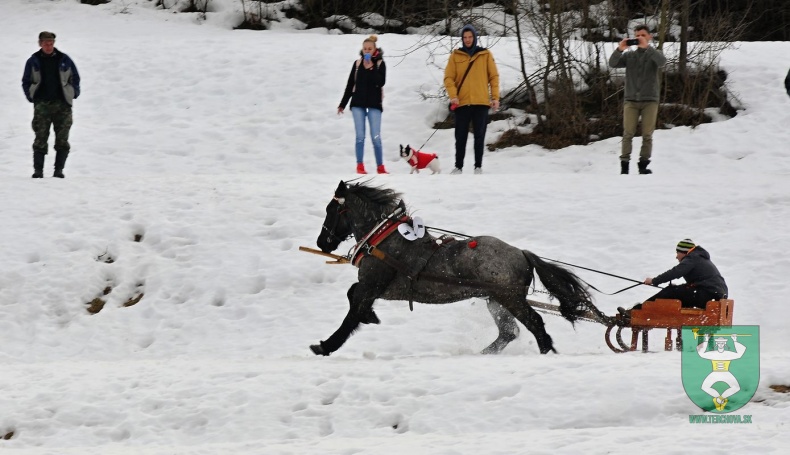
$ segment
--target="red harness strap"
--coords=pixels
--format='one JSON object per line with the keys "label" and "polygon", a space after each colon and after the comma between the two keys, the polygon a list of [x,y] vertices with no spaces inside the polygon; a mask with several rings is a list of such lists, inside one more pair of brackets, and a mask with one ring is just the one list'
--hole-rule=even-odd
{"label": "red harness strap", "polygon": [[412,219],[408,215],[404,215],[399,218],[394,220],[390,220],[379,228],[370,238],[367,243],[368,248],[362,247],[358,249],[351,261],[354,266],[358,267],[361,260],[368,255],[371,247],[376,247],[398,228],[399,225]]}

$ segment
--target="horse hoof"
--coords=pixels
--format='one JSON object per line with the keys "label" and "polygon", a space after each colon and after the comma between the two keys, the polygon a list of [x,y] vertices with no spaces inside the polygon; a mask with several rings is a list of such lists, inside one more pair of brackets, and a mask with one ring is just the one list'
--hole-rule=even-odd
{"label": "horse hoof", "polygon": [[500,353],[504,348],[504,346],[497,346],[496,343],[493,343],[484,349],[480,352],[482,355],[496,355]]}
{"label": "horse hoof", "polygon": [[363,315],[361,319],[360,318],[360,323],[365,324],[380,324],[380,320],[376,314],[373,310],[372,310]]}
{"label": "horse hoof", "polygon": [[326,356],[330,355],[323,348],[320,344],[316,344],[318,345],[310,345],[310,348],[312,352],[316,355],[321,355]]}
{"label": "horse hoof", "polygon": [[481,351],[481,354],[486,355],[493,355],[498,354],[511,342],[515,340],[518,336],[518,328],[516,327],[516,331],[508,333],[500,334],[495,341],[491,343],[488,347]]}
{"label": "horse hoof", "polygon": [[500,353],[507,345],[509,343],[500,339],[498,339],[492,343],[487,347],[481,351],[481,354],[486,355],[496,355]]}

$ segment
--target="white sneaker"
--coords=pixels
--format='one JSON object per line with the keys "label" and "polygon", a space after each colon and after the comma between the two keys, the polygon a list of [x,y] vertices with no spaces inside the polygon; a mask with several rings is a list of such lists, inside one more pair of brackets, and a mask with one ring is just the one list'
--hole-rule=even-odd
{"label": "white sneaker", "polygon": [[450,173],[451,175],[455,175],[462,174],[462,169],[454,168]]}
{"label": "white sneaker", "polygon": [[474,174],[479,175],[481,175],[483,172],[481,167],[475,167],[474,170]]}

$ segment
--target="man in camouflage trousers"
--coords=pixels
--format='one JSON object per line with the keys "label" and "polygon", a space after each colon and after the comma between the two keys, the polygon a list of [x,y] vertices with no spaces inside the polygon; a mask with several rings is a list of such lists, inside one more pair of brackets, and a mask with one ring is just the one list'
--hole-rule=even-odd
{"label": "man in camouflage trousers", "polygon": [[35,135],[33,150],[34,178],[43,178],[43,167],[48,148],[50,126],[54,126],[56,154],[53,177],[64,178],[63,170],[70,150],[68,139],[72,121],[72,102],[80,95],[80,77],[74,62],[66,55],[54,47],[56,34],[45,31],[39,34],[39,45],[41,49],[35,53],[27,60],[22,80],[22,87],[26,97],[34,106],[34,114],[32,124]]}

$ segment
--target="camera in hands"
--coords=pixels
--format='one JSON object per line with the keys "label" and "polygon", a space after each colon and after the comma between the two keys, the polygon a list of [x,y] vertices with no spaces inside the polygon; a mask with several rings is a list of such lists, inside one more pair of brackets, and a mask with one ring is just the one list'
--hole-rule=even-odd
{"label": "camera in hands", "polygon": [[629,46],[638,46],[639,44],[639,39],[635,38],[631,39],[627,39],[625,43]]}

